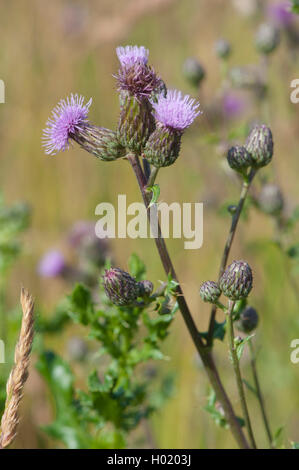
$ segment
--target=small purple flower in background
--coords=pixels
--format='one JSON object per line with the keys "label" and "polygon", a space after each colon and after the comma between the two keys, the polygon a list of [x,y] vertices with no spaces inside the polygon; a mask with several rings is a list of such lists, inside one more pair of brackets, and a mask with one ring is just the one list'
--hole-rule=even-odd
{"label": "small purple flower in background", "polygon": [[225,117],[232,118],[238,117],[244,111],[245,107],[245,103],[243,99],[239,96],[234,93],[228,93],[223,96],[222,105],[223,113]]}
{"label": "small purple flower in background", "polygon": [[157,103],[152,103],[154,111],[153,113],[156,120],[165,126],[173,129],[183,131],[191,125],[197,116],[201,115],[201,111],[197,108],[201,105],[188,95],[183,96],[181,92],[177,90],[169,90],[166,96],[160,95]]}
{"label": "small purple flower in background", "polygon": [[62,99],[54,109],[52,112],[52,117],[48,119],[43,134],[43,145],[45,148],[45,153],[54,155],[61,151],[64,151],[69,148],[71,135],[78,131],[80,132],[87,124],[87,118],[92,99],[91,99],[84,105],[84,97],[74,94],[76,95],[71,94],[66,100]]}
{"label": "small purple flower in background", "polygon": [[148,62],[149,50],[142,46],[135,46],[116,47],[116,51],[117,55],[122,67],[130,67],[136,64],[140,64],[147,65]]}
{"label": "small purple flower in background", "polygon": [[100,238],[96,235],[95,230],[95,223],[88,221],[79,221],[75,223],[70,232],[69,241],[72,247],[76,249],[81,259],[81,261],[91,263],[100,267],[104,265],[107,257],[109,249],[108,238]]}
{"label": "small purple flower in background", "polygon": [[283,2],[279,2],[272,4],[269,5],[267,11],[269,19],[273,21],[277,26],[281,27],[285,27],[289,26],[292,22],[294,18],[294,16],[290,10],[290,2],[282,1]]}
{"label": "small purple flower in background", "polygon": [[45,277],[56,277],[62,275],[65,270],[66,266],[65,258],[61,252],[56,250],[51,250],[44,255],[40,261],[38,267],[38,272],[40,276]]}

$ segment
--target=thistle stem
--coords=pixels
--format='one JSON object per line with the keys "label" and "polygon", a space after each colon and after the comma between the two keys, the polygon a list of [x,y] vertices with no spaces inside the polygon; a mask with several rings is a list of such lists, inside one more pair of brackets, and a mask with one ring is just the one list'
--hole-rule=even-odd
{"label": "thistle stem", "polygon": [[266,433],[269,443],[270,447],[273,448],[273,441],[269,423],[266,412],[265,407],[263,396],[262,394],[258,376],[257,371],[256,362],[256,358],[254,349],[251,338],[248,342],[251,358],[251,365],[253,377],[258,399],[260,406]]}
{"label": "thistle stem", "polygon": [[[244,205],[251,183],[255,175],[256,170],[252,168],[247,178],[244,178],[239,201],[235,212],[232,218],[231,226],[228,235],[225,245],[223,253],[219,270],[218,279],[219,280],[226,268],[227,262],[230,252],[236,231],[237,227]],[[217,305],[213,305],[211,312],[209,326],[207,341],[207,345],[211,346],[213,341],[213,335],[215,324]]]}
{"label": "thistle stem", "polygon": [[[197,329],[181,288],[179,283],[177,289],[177,300],[181,313],[194,344],[201,358],[206,371],[217,398],[224,410],[226,418],[230,426],[231,431],[240,448],[247,449],[249,445],[238,420],[235,414],[230,401],[225,391],[219,376],[210,348],[206,347]],[[136,155],[129,154],[127,157],[131,165],[137,179],[146,209],[150,202],[150,195],[147,191],[147,182],[142,170],[139,159]],[[154,239],[166,274],[171,274],[172,278],[178,282],[178,280],[173,266],[164,240],[161,231],[159,224],[158,227],[158,237]],[[150,212],[147,210],[149,220],[150,222]]]}
{"label": "thistle stem", "polygon": [[244,389],[239,365],[239,361],[234,341],[234,335],[233,318],[232,316],[235,302],[229,301],[229,306],[226,314],[228,329],[227,327],[228,335],[229,349],[236,379],[237,386],[244,418],[250,441],[253,448],[256,448],[256,445],[251,425]]}
{"label": "thistle stem", "polygon": [[147,185],[148,187],[152,187],[154,185],[155,181],[156,178],[159,170],[159,168],[153,167],[151,171],[150,176],[149,176]]}

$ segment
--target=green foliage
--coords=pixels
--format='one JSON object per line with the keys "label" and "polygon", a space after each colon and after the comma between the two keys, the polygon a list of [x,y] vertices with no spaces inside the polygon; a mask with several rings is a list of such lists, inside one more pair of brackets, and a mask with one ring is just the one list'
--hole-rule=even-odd
{"label": "green foliage", "polygon": [[[73,373],[67,363],[55,354],[41,350],[37,367],[47,383],[54,400],[56,418],[54,422],[43,428],[51,437],[60,441],[68,448],[120,448],[125,446],[124,436],[137,427],[142,420],[149,417],[171,393],[171,380],[162,383],[161,390],[154,379],[149,380],[146,369],[151,361],[165,359],[160,343],[166,338],[177,308],[171,299],[171,293],[176,285],[170,277],[164,288],[136,306],[120,307],[113,305],[100,287],[100,292],[93,292],[82,284],[77,284],[63,305],[62,312],[66,312],[73,321],[89,329],[89,339],[96,341],[98,367],[89,374],[85,390],[75,390]],[[145,276],[145,266],[137,255],[132,255],[129,264],[131,273],[139,280]],[[165,310],[165,302],[169,306],[166,314]]]}
{"label": "green foliage", "polygon": [[151,192],[152,194],[152,198],[149,205],[149,208],[155,204],[156,204],[159,198],[160,194],[160,187],[158,184],[154,184],[154,185],[148,188],[147,187],[147,191]]}
{"label": "green foliage", "polygon": [[8,347],[10,344],[14,346],[17,338],[21,320],[21,316],[19,308],[13,309],[7,307],[6,298],[6,287],[10,269],[20,253],[21,249],[21,243],[19,238],[22,233],[28,226],[30,218],[30,211],[28,206],[23,203],[18,203],[9,207],[4,204],[4,200],[0,192],[0,338],[5,341],[5,364],[1,364],[0,391],[0,417],[3,411],[6,397],[5,385],[13,360],[13,350]]}
{"label": "green foliage", "polygon": [[299,0],[292,0],[292,12],[296,14],[299,14]]}
{"label": "green foliage", "polygon": [[10,207],[5,207],[2,195],[0,193],[0,274],[3,276],[13,263],[20,251],[20,243],[17,237],[28,227],[30,216],[30,211],[28,206],[23,203],[18,203]]}

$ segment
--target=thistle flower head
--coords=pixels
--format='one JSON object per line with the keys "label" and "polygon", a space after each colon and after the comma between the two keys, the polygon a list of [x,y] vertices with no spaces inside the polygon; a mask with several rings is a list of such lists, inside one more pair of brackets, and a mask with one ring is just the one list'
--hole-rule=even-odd
{"label": "thistle flower head", "polygon": [[157,103],[152,103],[156,120],[163,124],[165,126],[179,131],[183,131],[191,125],[195,119],[201,112],[199,109],[199,103],[188,95],[183,96],[181,92],[177,90],[169,90],[166,96],[160,95],[158,99]]}
{"label": "thistle flower head", "polygon": [[84,103],[84,97],[77,94],[71,96],[61,100],[57,105],[52,112],[52,116],[47,121],[43,134],[43,145],[45,148],[45,153],[54,155],[61,151],[64,151],[69,148],[69,143],[71,135],[83,129],[87,123],[87,118],[92,99],[91,99],[86,103]]}
{"label": "thistle flower head", "polygon": [[183,73],[185,77],[190,83],[196,87],[198,87],[201,82],[204,78],[206,73],[204,67],[196,58],[190,57],[185,60],[185,61],[183,65]]}
{"label": "thistle flower head", "polygon": [[240,260],[238,261],[233,261],[227,268],[222,275],[220,279],[219,284],[220,288],[225,296],[232,300],[240,300],[248,296],[252,288],[252,271],[248,263],[244,261]]}
{"label": "thistle flower head", "polygon": [[270,128],[265,125],[255,125],[248,136],[246,141],[245,146],[247,150],[251,155],[253,160],[256,167],[262,167],[266,165],[271,161],[273,154],[273,137]]}
{"label": "thistle flower head", "polygon": [[151,281],[147,280],[143,280],[138,283],[139,289],[139,296],[142,297],[147,297],[151,295],[153,290],[153,285]]}
{"label": "thistle flower head", "polygon": [[117,55],[122,67],[130,67],[136,64],[141,64],[146,65],[148,62],[149,50],[142,46],[138,46],[133,46],[117,47],[116,50]]}
{"label": "thistle flower head", "polygon": [[107,296],[115,305],[122,306],[130,305],[136,300],[139,295],[139,286],[137,281],[128,273],[118,268],[110,268],[112,269],[106,270],[103,276],[103,282],[105,291]]}
{"label": "thistle flower head", "polygon": [[118,83],[118,91],[125,91],[139,99],[143,97],[149,98],[154,91],[160,86],[161,80],[156,74],[154,70],[150,67],[145,64],[136,62],[136,63],[130,66],[121,67],[118,73],[115,77]]}
{"label": "thistle flower head", "polygon": [[148,59],[149,51],[143,46],[127,46],[125,47],[118,47],[116,50],[121,66],[115,78],[117,79],[119,92],[125,91],[139,99],[143,97],[149,98],[152,93],[159,87],[161,80],[152,68],[148,66]]}
{"label": "thistle flower head", "polygon": [[200,290],[200,295],[202,299],[204,302],[215,303],[221,295],[221,291],[218,284],[216,282],[212,281],[206,281],[201,285]]}
{"label": "thistle flower head", "polygon": [[237,328],[245,333],[249,333],[253,331],[257,327],[259,319],[257,311],[252,307],[248,306],[241,312],[240,317],[237,323]]}

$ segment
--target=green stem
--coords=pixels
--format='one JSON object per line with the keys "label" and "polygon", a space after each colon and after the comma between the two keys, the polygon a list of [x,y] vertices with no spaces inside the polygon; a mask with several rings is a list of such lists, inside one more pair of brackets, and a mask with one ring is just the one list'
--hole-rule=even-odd
{"label": "green stem", "polygon": [[253,448],[256,448],[256,445],[252,429],[245,395],[243,383],[241,375],[237,353],[234,340],[234,335],[233,318],[232,316],[235,302],[229,301],[229,305],[226,316],[227,318],[227,330],[228,334],[229,348],[233,365],[238,390],[242,409],[245,422],[251,444]]}
{"label": "green stem", "polygon": [[[200,356],[208,376],[217,398],[224,410],[225,416],[230,426],[231,431],[240,448],[244,449],[249,448],[248,443],[238,420],[235,414],[230,401],[221,382],[210,348],[206,347],[198,331],[190,311],[179,283],[177,289],[177,300],[181,313],[194,344]],[[150,195],[147,191],[147,182],[142,170],[138,157],[136,155],[128,154],[127,158],[131,165],[137,179],[146,209],[150,202]],[[178,282],[178,279],[171,260],[164,240],[158,223],[158,236],[155,241],[166,275],[171,274],[172,278]],[[149,220],[150,222],[150,212],[147,210]]]}
{"label": "green stem", "polygon": [[147,187],[152,187],[154,185],[155,181],[156,178],[159,170],[159,168],[153,167],[150,174],[149,179],[148,177]]}
{"label": "green stem", "polygon": [[[248,177],[244,178],[240,196],[239,202],[237,206],[236,211],[233,216],[230,228],[224,249],[219,270],[218,281],[226,268],[227,262],[238,224],[244,205],[251,183],[257,170],[251,169]],[[207,345],[212,345],[213,339],[213,335],[215,324],[216,317],[217,305],[213,305],[211,312],[209,326],[207,341]]]}
{"label": "green stem", "polygon": [[264,424],[269,443],[270,447],[273,447],[273,441],[271,432],[266,412],[265,407],[263,396],[262,394],[256,367],[256,359],[254,350],[251,338],[248,342],[249,344],[250,353],[251,357],[251,365],[253,377],[258,399],[260,406]]}

